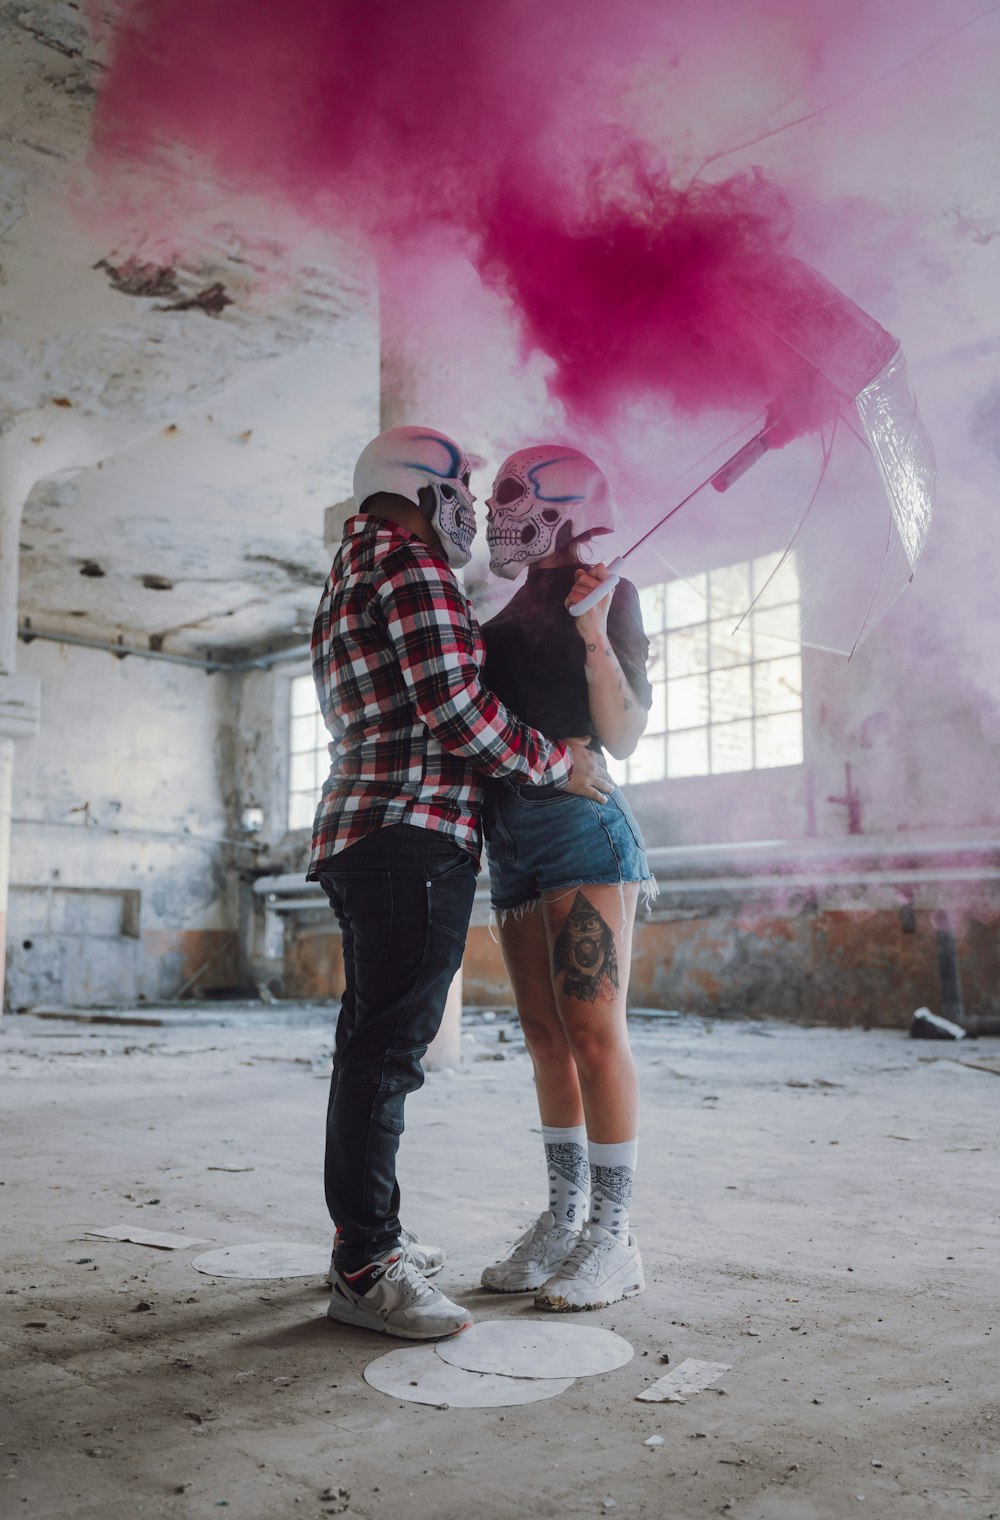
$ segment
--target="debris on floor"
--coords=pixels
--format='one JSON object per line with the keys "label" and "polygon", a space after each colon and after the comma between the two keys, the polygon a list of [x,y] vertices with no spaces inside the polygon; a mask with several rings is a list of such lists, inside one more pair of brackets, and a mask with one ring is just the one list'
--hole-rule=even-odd
{"label": "debris on floor", "polygon": [[966,1038],[966,1031],[960,1026],[947,1019],[933,1013],[925,1007],[916,1010],[913,1016],[909,1032],[910,1038],[917,1039],[946,1040],[960,1040]]}
{"label": "debris on floor", "polygon": [[84,1233],[87,1238],[97,1238],[143,1245],[164,1250],[178,1250],[209,1243],[206,1237],[190,1237],[179,1233],[159,1231],[149,1231],[135,1226],[123,1224],[100,1230],[89,1230]]}
{"label": "debris on floor", "polygon": [[674,1369],[636,1396],[642,1401],[684,1403],[687,1396],[704,1390],[716,1382],[731,1367],[727,1364],[687,1358]]}

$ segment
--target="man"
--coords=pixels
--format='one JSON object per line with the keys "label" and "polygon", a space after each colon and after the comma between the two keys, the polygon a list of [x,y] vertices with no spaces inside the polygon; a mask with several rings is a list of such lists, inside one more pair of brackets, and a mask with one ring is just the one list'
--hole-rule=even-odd
{"label": "man", "polygon": [[328,1208],[337,1226],[331,1268],[330,1318],[411,1339],[434,1339],[458,1333],[472,1317],[433,1287],[420,1267],[438,1268],[401,1229],[395,1167],[406,1094],[422,1085],[421,1058],[439,1028],[449,987],[462,960],[481,848],[482,777],[503,776],[537,784],[550,781],[601,802],[613,786],[601,760],[581,740],[553,744],[514,717],[479,683],[483,651],[478,623],[453,571],[468,562],[476,526],[467,461],[455,442],[429,428],[402,427],[383,432],[362,451],[353,478],[358,514],[349,519],[317,612],[312,638],[313,668],[319,700],[331,739],[331,767],[315,820],[308,879],[319,879],[340,922],[346,973],[328,1110],[325,1179]]}

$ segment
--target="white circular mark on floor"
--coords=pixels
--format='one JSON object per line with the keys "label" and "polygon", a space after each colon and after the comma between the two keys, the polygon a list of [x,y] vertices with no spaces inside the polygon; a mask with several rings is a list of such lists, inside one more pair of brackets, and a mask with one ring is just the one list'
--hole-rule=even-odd
{"label": "white circular mark on floor", "polygon": [[450,1364],[472,1371],[530,1378],[552,1378],[586,1376],[610,1371],[626,1364],[633,1357],[633,1348],[627,1341],[613,1332],[596,1327],[524,1320],[504,1319],[478,1322],[458,1336],[435,1345],[436,1355]]}
{"label": "white circular mark on floor", "polygon": [[559,1395],[573,1384],[573,1377],[549,1378],[530,1377],[526,1378],[478,1373],[451,1364],[435,1354],[435,1346],[423,1345],[389,1352],[368,1365],[364,1372],[365,1380],[377,1390],[400,1399],[438,1406],[469,1408],[510,1406],[535,1402]]}
{"label": "white circular mark on floor", "polygon": [[198,1270],[209,1275],[258,1280],[308,1276],[324,1278],[329,1266],[329,1248],[298,1242],[273,1241],[236,1245],[212,1250],[193,1258],[192,1265]]}

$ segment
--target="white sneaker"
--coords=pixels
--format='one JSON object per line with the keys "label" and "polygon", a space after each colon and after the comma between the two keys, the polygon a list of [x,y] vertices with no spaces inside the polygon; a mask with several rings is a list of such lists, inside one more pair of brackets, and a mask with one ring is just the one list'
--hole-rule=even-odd
{"label": "white sneaker", "polygon": [[334,1271],[331,1297],[327,1312],[331,1319],[359,1327],[414,1340],[435,1340],[455,1335],[472,1324],[472,1317],[465,1308],[452,1302],[426,1280],[403,1250],[396,1247],[392,1252],[358,1271],[347,1274]]}
{"label": "white sneaker", "polygon": [[[414,1233],[403,1226],[401,1232],[401,1243],[406,1254],[423,1276],[430,1277],[441,1271],[445,1263],[446,1258],[444,1249],[440,1246],[419,1242]],[[336,1237],[335,1237],[330,1266],[325,1280],[328,1286],[332,1287],[336,1270],[335,1261]]]}
{"label": "white sneaker", "polygon": [[641,1258],[634,1236],[630,1233],[625,1241],[595,1223],[586,1225],[577,1243],[553,1276],[546,1281],[535,1299],[536,1307],[562,1312],[603,1307],[644,1292],[645,1284]]}
{"label": "white sneaker", "polygon": [[481,1277],[482,1286],[496,1292],[520,1292],[536,1290],[546,1283],[580,1239],[580,1230],[557,1225],[553,1212],[545,1211],[519,1239],[505,1258],[484,1270]]}

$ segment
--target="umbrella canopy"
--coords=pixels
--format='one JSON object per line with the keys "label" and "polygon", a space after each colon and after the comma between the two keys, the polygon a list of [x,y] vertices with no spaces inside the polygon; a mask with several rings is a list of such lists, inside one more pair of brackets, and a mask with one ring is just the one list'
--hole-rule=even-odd
{"label": "umbrella canopy", "polygon": [[767,262],[736,288],[738,298],[760,325],[762,347],[777,344],[801,361],[800,384],[784,395],[767,416],[751,419],[706,453],[670,488],[671,506],[610,566],[615,571],[623,564],[640,588],[682,578],[691,595],[674,601],[709,622],[723,624],[733,636],[751,633],[850,655],[881,619],[912,577],[929,531],[935,488],[934,454],[909,384],[904,357],[896,339],[809,266],[784,258]]}

